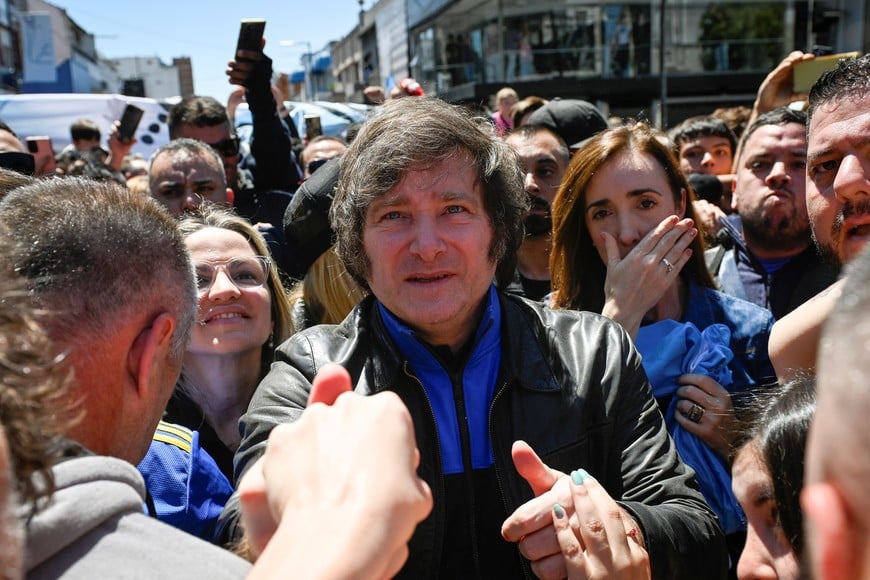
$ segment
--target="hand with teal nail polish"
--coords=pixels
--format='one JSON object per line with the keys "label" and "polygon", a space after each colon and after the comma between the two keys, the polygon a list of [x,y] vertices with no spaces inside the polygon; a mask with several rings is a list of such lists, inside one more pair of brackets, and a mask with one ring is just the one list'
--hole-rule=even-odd
{"label": "hand with teal nail polish", "polygon": [[600,485],[586,470],[581,468],[570,474],[572,498],[572,503],[567,505],[573,508],[578,525],[573,528],[565,517],[554,517],[553,523],[568,579],[611,578],[630,580],[645,580],[651,577],[649,556],[644,547],[640,531],[630,515],[623,511]]}
{"label": "hand with teal nail polish", "polygon": [[[518,542],[521,554],[530,560],[534,574],[541,578],[589,578],[637,580],[650,578],[649,555],[644,548],[642,532],[634,520],[585,469],[574,470],[570,475],[549,468],[525,442],[515,442],[512,452],[516,468],[530,485],[537,496],[516,510],[503,524],[502,534],[506,540]],[[629,536],[631,529],[637,529],[639,533]]]}
{"label": "hand with teal nail polish", "polygon": [[592,477],[583,469],[579,469],[572,472],[571,477],[573,482],[577,485],[582,485],[586,479]]}

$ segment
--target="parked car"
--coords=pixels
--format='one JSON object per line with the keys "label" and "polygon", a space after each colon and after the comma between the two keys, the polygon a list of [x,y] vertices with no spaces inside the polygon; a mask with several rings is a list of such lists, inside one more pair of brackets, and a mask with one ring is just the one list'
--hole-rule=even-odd
{"label": "parked car", "polygon": [[144,113],[135,134],[137,142],[131,152],[140,153],[147,159],[155,150],[169,141],[167,122],[168,106],[152,98],[130,97],[117,94],[86,94],[58,93],[45,94],[0,95],[0,119],[13,129],[23,141],[27,136],[47,136],[51,138],[54,151],[58,153],[71,142],[69,127],[76,120],[83,117],[92,120],[100,126],[104,147],[113,122],[120,118],[127,103],[131,103],[143,109]]}
{"label": "parked car", "polygon": [[[285,106],[288,110],[300,136],[304,139],[307,134],[305,115],[315,115],[320,117],[320,122],[323,135],[345,138],[348,125],[353,123],[364,121],[366,117],[364,113],[345,104],[322,101],[312,103],[308,102],[285,101]],[[240,137],[244,138],[249,135],[252,122],[250,112],[246,103],[240,103],[235,112],[235,124]]]}

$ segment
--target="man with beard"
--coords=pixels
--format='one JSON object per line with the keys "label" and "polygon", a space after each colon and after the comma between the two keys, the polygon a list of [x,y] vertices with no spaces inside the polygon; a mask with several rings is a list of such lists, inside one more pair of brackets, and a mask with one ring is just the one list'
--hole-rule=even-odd
{"label": "man with beard", "polygon": [[723,292],[767,308],[778,318],[783,316],[831,284],[836,278],[836,267],[822,260],[812,243],[805,199],[806,189],[806,113],[782,107],[763,114],[747,129],[733,187],[732,207],[738,212],[724,219],[719,234],[720,245],[707,251],[707,264]]}
{"label": "man with beard", "polygon": [[542,300],[550,291],[550,272],[549,267],[552,223],[551,206],[569,162],[568,148],[560,136],[544,125],[526,125],[516,129],[506,137],[506,143],[518,154],[524,173],[524,188],[531,201],[531,208],[524,220],[525,237],[517,253],[516,269],[510,282],[503,290],[535,300]]}
{"label": "man with beard", "polygon": [[[870,86],[870,56],[866,55],[858,59],[841,60],[837,69],[827,72],[816,83],[809,93],[807,176],[807,208],[815,243],[825,257],[841,266],[848,263],[859,254],[870,234],[870,121],[870,105],[866,99]],[[769,344],[771,360],[781,380],[803,370],[815,368],[821,327],[840,295],[845,280],[841,280],[775,324]]]}

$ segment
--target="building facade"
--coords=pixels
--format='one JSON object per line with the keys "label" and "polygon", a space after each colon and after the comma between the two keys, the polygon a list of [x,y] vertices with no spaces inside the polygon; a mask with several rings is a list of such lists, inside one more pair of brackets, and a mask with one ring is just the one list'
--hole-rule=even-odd
{"label": "building facade", "polygon": [[116,72],[121,82],[118,92],[132,96],[147,97],[158,99],[164,99],[179,96],[184,97],[194,95],[191,64],[189,58],[175,58],[172,64],[165,64],[157,56],[153,57],[130,57],[111,59],[107,60]]}
{"label": "building facade", "polygon": [[[452,101],[490,105],[492,96],[503,85],[513,86],[521,96],[584,98],[596,102],[612,114],[674,120],[700,112],[709,112],[711,105],[750,104],[763,77],[791,50],[818,50],[822,52],[868,51],[867,11],[870,0],[746,0],[740,1],[676,0],[614,2],[597,0],[539,0],[533,3],[520,0],[409,0],[405,1],[408,67],[402,76],[413,76],[427,91]],[[374,21],[375,35],[381,36],[380,22]],[[385,59],[385,52],[379,44],[378,60]],[[371,11],[383,4],[394,0],[380,0]]]}
{"label": "building facade", "polygon": [[131,96],[146,96],[160,99],[194,94],[191,59],[184,57],[175,58],[170,66],[155,57],[130,57],[111,61],[101,58],[97,50],[94,35],[81,28],[63,9],[43,0],[0,0],[0,94],[31,93],[119,93]]}

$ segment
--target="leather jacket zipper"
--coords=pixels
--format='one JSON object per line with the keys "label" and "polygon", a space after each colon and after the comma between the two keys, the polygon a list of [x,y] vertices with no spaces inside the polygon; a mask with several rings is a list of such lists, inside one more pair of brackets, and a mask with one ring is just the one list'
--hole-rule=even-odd
{"label": "leather jacket zipper", "polygon": [[[497,435],[494,425],[494,411],[496,403],[507,389],[509,381],[505,380],[496,391],[491,402],[489,412],[489,425],[490,437],[493,449],[494,464],[494,468],[499,495],[506,512],[511,513],[505,494],[505,485],[502,470],[497,459],[497,454],[495,450],[500,448],[501,442]],[[531,572],[531,569],[524,558],[520,555],[518,550],[518,556],[520,560],[525,577],[531,579],[535,577]],[[511,440],[510,445],[513,445]]]}
{"label": "leather jacket zipper", "polygon": [[[440,441],[438,434],[437,421],[432,406],[431,402],[420,379],[410,371],[408,360],[403,361],[402,369],[405,375],[418,385],[425,401],[430,421],[430,425],[433,431],[433,438],[435,442],[435,449],[437,458],[440,462],[442,455]],[[438,487],[437,494],[433,494],[433,498],[436,507],[439,497],[443,503],[445,499],[445,486],[443,468],[443,464],[439,463],[434,466],[438,475]],[[443,549],[443,542],[441,542],[441,550],[438,554],[439,561],[432,563],[433,567],[439,567]],[[443,533],[444,523],[443,521],[440,529],[436,528],[436,532]],[[438,508],[433,507],[433,512]],[[421,462],[422,460],[422,450],[421,452]]]}

